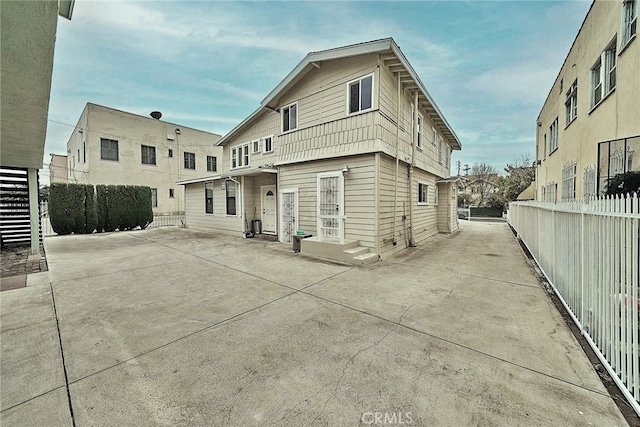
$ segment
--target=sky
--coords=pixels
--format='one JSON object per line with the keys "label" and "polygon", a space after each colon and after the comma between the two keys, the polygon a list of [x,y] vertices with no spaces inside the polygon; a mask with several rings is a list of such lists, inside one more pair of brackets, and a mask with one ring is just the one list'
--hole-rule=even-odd
{"label": "sky", "polygon": [[[325,2],[315,1],[238,2],[228,1],[102,1],[76,0],[72,20],[60,19],[58,24],[44,164],[49,165],[49,153],[65,154],[66,143],[87,101],[145,116],[154,110],[161,111],[165,121],[224,135],[254,111],[266,95],[310,52],[388,37],[396,41],[459,138],[463,148],[452,155],[452,175],[458,174],[456,164],[490,163],[501,173],[506,165],[525,155],[534,156],[536,118],[589,9],[591,0],[540,1],[402,1],[380,2],[354,1]],[[40,176],[47,182],[47,169]]]}

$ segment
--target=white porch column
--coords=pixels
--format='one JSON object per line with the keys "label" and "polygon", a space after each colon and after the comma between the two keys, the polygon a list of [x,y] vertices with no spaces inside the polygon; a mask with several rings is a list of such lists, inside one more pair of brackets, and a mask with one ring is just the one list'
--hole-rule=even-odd
{"label": "white porch column", "polygon": [[34,168],[29,168],[28,173],[29,208],[30,222],[31,246],[31,254],[34,255],[39,254],[39,200],[38,177],[38,170]]}

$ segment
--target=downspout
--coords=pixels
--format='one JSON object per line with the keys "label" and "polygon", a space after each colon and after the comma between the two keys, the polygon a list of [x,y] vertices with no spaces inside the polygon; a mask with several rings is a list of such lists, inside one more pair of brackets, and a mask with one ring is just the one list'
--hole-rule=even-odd
{"label": "downspout", "polygon": [[414,193],[412,185],[413,181],[413,174],[416,163],[417,145],[417,130],[418,108],[418,92],[417,89],[414,93],[413,125],[412,128],[412,153],[411,164],[409,168],[409,178],[408,187],[410,198],[409,238],[409,247],[415,247],[416,245],[414,238],[413,228],[414,218]]}
{"label": "downspout", "polygon": [[397,245],[397,230],[396,226],[397,220],[398,198],[398,190],[399,168],[399,148],[400,130],[399,126],[400,118],[400,110],[401,88],[400,73],[397,73],[397,103],[396,126],[395,155],[395,171],[394,194],[394,209],[392,242],[393,246]]}

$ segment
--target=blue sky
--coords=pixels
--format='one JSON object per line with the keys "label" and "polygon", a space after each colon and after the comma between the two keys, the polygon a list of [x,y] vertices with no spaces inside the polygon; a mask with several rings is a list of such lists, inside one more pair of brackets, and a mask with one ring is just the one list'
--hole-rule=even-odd
{"label": "blue sky", "polygon": [[308,52],[387,37],[395,39],[462,142],[463,150],[453,154],[452,174],[456,174],[455,161],[467,164],[486,161],[500,170],[521,155],[535,153],[535,121],[550,88],[590,6],[591,1],[433,1],[355,2],[283,1],[274,2],[162,1],[121,2],[77,0],[72,21],[59,20],[44,163],[49,164],[49,153],[65,154],[68,138],[87,101],[143,115],[155,110],[162,111],[164,120],[224,135],[258,107],[259,103]]}

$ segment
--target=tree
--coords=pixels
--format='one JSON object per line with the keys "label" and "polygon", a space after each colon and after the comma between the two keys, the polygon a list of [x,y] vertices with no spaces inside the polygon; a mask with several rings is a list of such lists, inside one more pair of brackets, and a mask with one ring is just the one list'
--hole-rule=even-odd
{"label": "tree", "polygon": [[610,181],[606,192],[607,195],[624,195],[632,193],[640,193],[640,172],[627,172],[627,173],[615,175]]}
{"label": "tree", "polygon": [[529,154],[518,157],[513,163],[508,164],[505,169],[506,175],[500,178],[497,183],[501,193],[507,201],[514,201],[535,179],[535,166],[533,166],[532,156]]}
{"label": "tree", "polygon": [[494,192],[496,187],[498,178],[496,169],[492,165],[485,163],[475,163],[471,170],[471,174],[469,177],[470,181],[468,185],[473,189],[472,193],[477,194],[477,199],[476,199],[478,206],[482,206],[489,195]]}

